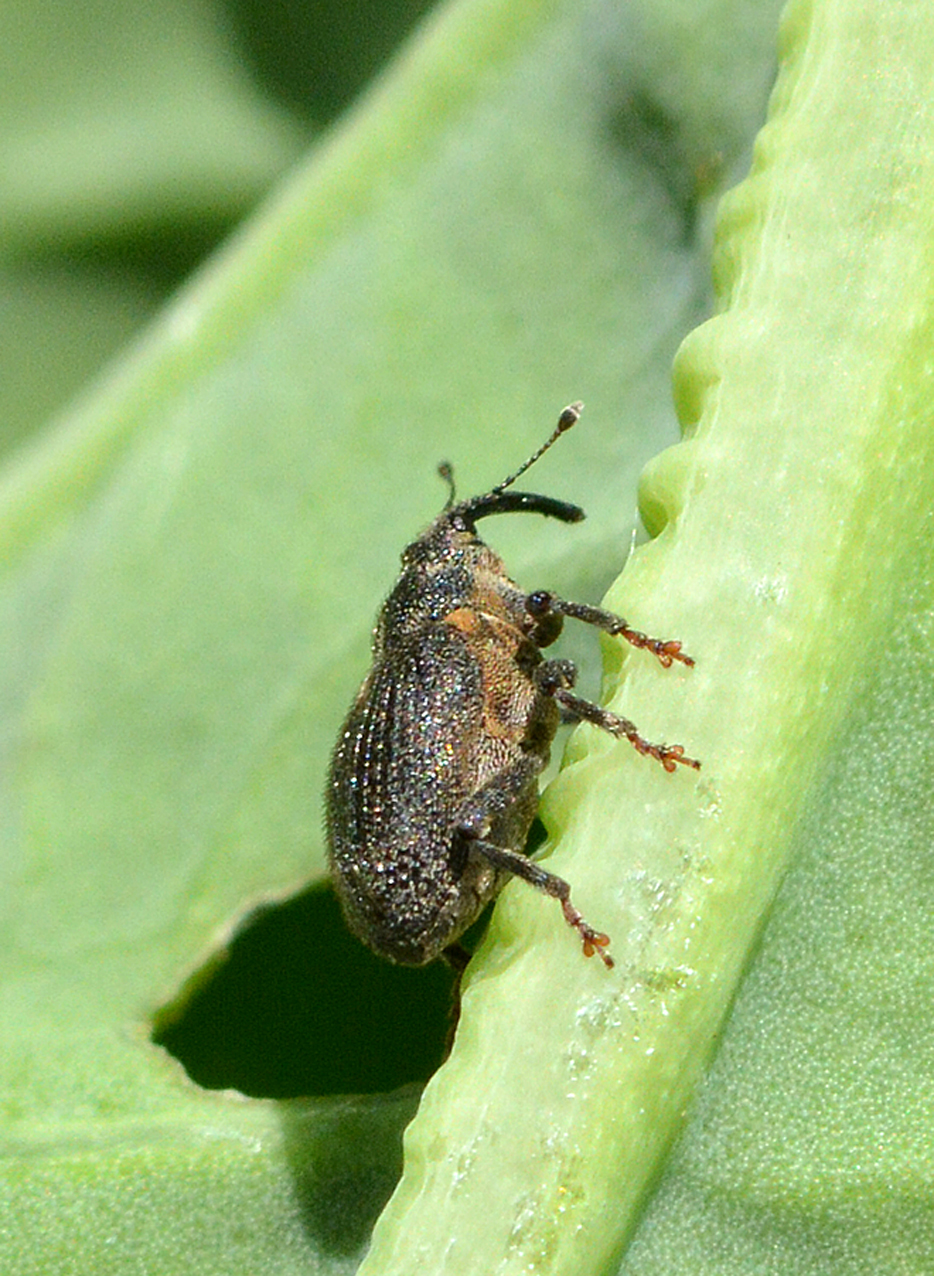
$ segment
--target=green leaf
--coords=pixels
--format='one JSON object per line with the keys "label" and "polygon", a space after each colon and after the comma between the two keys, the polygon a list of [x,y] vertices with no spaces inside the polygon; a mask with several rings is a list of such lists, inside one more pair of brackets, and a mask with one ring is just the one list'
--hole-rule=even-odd
{"label": "green leaf", "polygon": [[[573,742],[569,765],[545,796],[544,817],[557,843],[546,863],[576,884],[579,908],[613,936],[617,971],[572,962],[575,942],[548,904],[511,884],[468,982],[454,1056],[432,1081],[406,1138],[406,1171],[361,1272],[608,1271],[624,1256],[623,1273],[930,1271],[934,1258],[931,1162],[933,1037],[930,1029],[933,811],[923,778],[933,745],[931,516],[934,464],[931,430],[934,254],[934,29],[925,11],[829,0],[794,4],[785,19],[783,69],[750,178],[725,200],[719,226],[717,274],[722,312],[688,338],[677,361],[677,399],[689,439],[649,467],[643,503],[660,539],[638,553],[609,602],[683,639],[698,663],[690,673],[660,672],[632,653],[612,652],[611,701],[654,730],[675,732],[705,763],[698,782],[666,776],[585,728]],[[658,1177],[721,1033],[724,1041],[685,1134],[660,1182]],[[731,1002],[760,937],[763,941],[724,1033]],[[761,931],[786,873],[771,927]]]}
{"label": "green leaf", "polygon": [[[736,3],[678,8],[537,0],[470,0],[442,10],[245,232],[192,283],[142,341],[5,475],[0,486],[3,920],[0,1091],[4,1098],[0,1266],[18,1272],[283,1272],[349,1270],[397,1169],[397,1138],[412,1096],[296,1107],[199,1090],[147,1039],[152,1019],[254,904],[323,876],[318,797],[328,751],[365,662],[368,628],[404,545],[444,501],[434,463],[450,457],[462,492],[487,488],[537,446],[568,399],[587,400],[585,420],[538,468],[540,487],[585,504],[590,520],[575,530],[516,519],[491,533],[520,581],[596,600],[630,548],[636,476],[649,456],[675,438],[668,370],[680,338],[708,307],[707,219],[718,184],[741,164],[771,77],[774,6]],[[634,560],[624,604],[633,622],[686,639],[699,668],[666,674],[638,655],[627,662],[626,708],[647,732],[681,739],[706,762],[698,790],[689,776],[667,777],[609,740],[566,771],[545,805],[550,826],[594,838],[598,853],[555,859],[587,915],[614,934],[615,974],[585,963],[552,902],[511,887],[468,987],[457,1050],[429,1092],[409,1140],[409,1170],[367,1263],[372,1272],[440,1250],[484,1273],[506,1263],[584,1271],[616,1254],[699,1075],[770,897],[866,668],[840,662],[841,623],[857,624],[838,566],[851,554],[860,632],[881,639],[889,572],[867,568],[872,485],[833,432],[796,391],[792,435],[767,415],[762,386],[786,388],[789,372],[766,371],[792,331],[794,372],[805,379],[822,349],[798,313],[766,328],[752,298],[747,326],[688,357],[678,387],[687,420],[713,411],[741,354],[737,399],[682,452],[663,461],[644,503],[657,526],[675,512],[677,526]],[[925,394],[907,357],[873,366],[919,410]],[[859,428],[864,466],[874,457],[869,417],[854,380],[843,425]],[[62,192],[35,207],[69,234],[107,209],[55,211]],[[811,241],[837,257],[810,222],[812,237],[777,259],[798,288]],[[918,492],[896,510],[889,486],[885,545],[895,545]],[[834,493],[860,479],[863,507],[815,497],[815,473]],[[886,268],[906,286],[913,278],[894,236]],[[745,252],[772,196],[748,204]],[[902,188],[906,225],[926,188]],[[293,985],[293,998],[315,1000],[318,980]],[[814,630],[808,603],[830,593]],[[380,1036],[373,1054],[406,1049]],[[191,155],[165,167],[190,176]],[[918,352],[928,334],[913,310]],[[778,219],[770,255],[791,223]],[[858,99],[849,69],[836,77]]]}

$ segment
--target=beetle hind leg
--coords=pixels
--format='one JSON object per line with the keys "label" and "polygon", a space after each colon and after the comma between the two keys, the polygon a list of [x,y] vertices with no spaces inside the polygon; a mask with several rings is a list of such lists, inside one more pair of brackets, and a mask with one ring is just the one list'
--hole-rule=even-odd
{"label": "beetle hind leg", "polygon": [[539,864],[521,853],[497,846],[482,840],[473,840],[472,848],[484,856],[495,868],[520,878],[544,893],[560,901],[565,919],[570,926],[577,931],[581,938],[584,955],[589,957],[597,953],[608,970],[614,966],[613,959],[606,950],[610,942],[609,936],[594,929],[573,905],[570,898],[570,885],[563,879],[545,869]]}

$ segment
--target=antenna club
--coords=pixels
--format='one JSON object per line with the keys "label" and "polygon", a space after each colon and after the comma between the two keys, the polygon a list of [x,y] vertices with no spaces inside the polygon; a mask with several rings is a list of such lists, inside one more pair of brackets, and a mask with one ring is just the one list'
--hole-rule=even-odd
{"label": "antenna club", "polygon": [[559,437],[576,423],[580,416],[584,404],[578,401],[573,403],[564,409],[560,415],[556,426],[550,437],[546,441],[518,470],[493,488],[490,495],[496,495],[509,487],[547,452]]}
{"label": "antenna club", "polygon": [[576,401],[565,408],[560,415],[555,434],[559,435],[571,428],[579,419],[584,407],[583,401]]}

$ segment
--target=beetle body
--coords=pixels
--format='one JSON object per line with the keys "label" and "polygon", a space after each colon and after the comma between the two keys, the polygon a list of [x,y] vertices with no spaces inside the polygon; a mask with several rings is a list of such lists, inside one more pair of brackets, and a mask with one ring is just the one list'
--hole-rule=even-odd
{"label": "beetle body", "polygon": [[[572,615],[653,650],[663,664],[692,663],[677,644],[648,639],[608,612],[562,601],[544,590],[528,595],[511,580],[502,561],[476,534],[477,519],[498,513],[526,510],[574,523],[585,516],[578,507],[545,496],[505,490],[542,453],[544,447],[513,476],[484,496],[449,505],[402,555],[403,571],[380,614],[374,634],[372,667],[350,710],[332,759],[327,789],[326,816],[332,876],[349,926],[372,950],[397,963],[419,965],[455,950],[457,939],[511,875],[518,875],[561,900],[566,919],[580,932],[586,952],[599,951],[608,966],[607,937],[591,929],[570,903],[568,886],[522,853],[538,802],[538,781],[561,718],[587,719],[629,740],[673,771],[676,762],[696,766],[678,746],[649,745],[628,722],[570,694],[575,672],[569,661],[546,661],[541,653],[560,633],[565,615]],[[565,410],[547,447],[578,418],[579,404]]]}

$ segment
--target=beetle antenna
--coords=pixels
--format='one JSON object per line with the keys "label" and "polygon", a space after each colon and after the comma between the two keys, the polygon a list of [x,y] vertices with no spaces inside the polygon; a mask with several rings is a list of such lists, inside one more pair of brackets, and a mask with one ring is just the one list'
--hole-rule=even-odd
{"label": "beetle antenna", "polygon": [[560,436],[568,430],[577,422],[584,407],[583,403],[578,401],[571,404],[564,409],[560,415],[556,426],[552,434],[540,448],[514,473],[493,488],[490,493],[491,496],[497,495],[510,486],[548,451]]}
{"label": "beetle antenna", "polygon": [[443,461],[438,464],[437,471],[439,475],[449,487],[449,494],[444,509],[448,510],[454,505],[455,499],[455,485],[452,464],[448,461]]}

